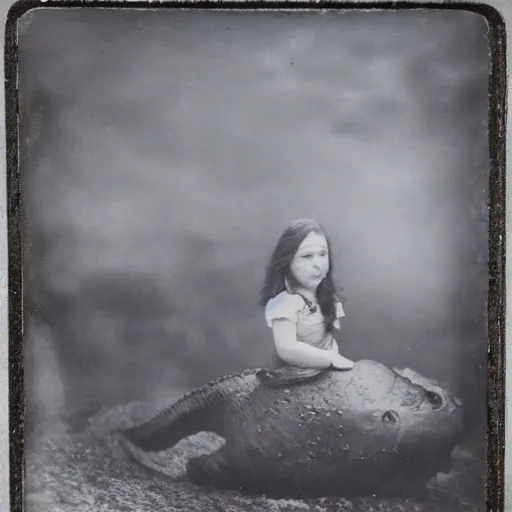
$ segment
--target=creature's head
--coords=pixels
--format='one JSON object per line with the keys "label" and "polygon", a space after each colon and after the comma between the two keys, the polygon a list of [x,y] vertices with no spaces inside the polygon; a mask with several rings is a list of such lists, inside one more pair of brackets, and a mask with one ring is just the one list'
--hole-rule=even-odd
{"label": "creature's head", "polygon": [[345,388],[343,392],[348,403],[346,423],[351,434],[347,441],[356,458],[372,460],[377,464],[381,461],[400,460],[400,467],[405,469],[406,476],[408,466],[417,477],[418,472],[430,475],[445,468],[451,453],[462,433],[463,419],[462,403],[445,389],[434,382],[409,369],[402,370],[390,369],[379,363],[372,361],[359,361],[350,372],[346,373]]}

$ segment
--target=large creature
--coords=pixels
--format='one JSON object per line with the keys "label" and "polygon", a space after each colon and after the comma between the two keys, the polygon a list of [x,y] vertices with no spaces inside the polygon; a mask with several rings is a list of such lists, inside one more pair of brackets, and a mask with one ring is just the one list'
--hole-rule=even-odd
{"label": "large creature", "polygon": [[190,393],[143,424],[121,431],[124,437],[145,451],[158,451],[170,448],[184,437],[203,431],[213,431],[225,439],[225,444],[216,452],[190,459],[187,466],[188,477],[196,484],[279,497],[402,495],[418,492],[434,474],[446,467],[463,428],[462,403],[442,387],[411,370],[392,370],[377,362],[367,360],[357,362],[350,371],[320,370],[304,370],[288,367],[274,371],[250,370],[221,378]]}

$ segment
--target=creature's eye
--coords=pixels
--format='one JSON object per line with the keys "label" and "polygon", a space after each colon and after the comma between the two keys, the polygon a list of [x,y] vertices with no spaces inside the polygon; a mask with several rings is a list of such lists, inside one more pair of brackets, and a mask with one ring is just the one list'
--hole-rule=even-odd
{"label": "creature's eye", "polygon": [[382,423],[390,426],[395,425],[398,421],[398,416],[396,412],[392,411],[386,411],[382,416]]}
{"label": "creature's eye", "polygon": [[427,401],[431,404],[433,409],[435,410],[440,408],[443,404],[443,400],[441,396],[439,394],[432,391],[427,391],[426,393],[426,397]]}

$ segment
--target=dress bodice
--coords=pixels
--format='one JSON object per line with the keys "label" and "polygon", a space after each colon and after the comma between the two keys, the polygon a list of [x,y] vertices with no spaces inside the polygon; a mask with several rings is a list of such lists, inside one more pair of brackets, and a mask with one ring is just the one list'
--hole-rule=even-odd
{"label": "dress bodice", "polygon": [[[295,323],[297,331],[297,340],[309,344],[318,348],[329,350],[332,346],[334,339],[332,334],[326,332],[323,315],[319,306],[313,312],[300,295],[291,293],[287,291],[284,291],[268,301],[265,310],[265,315],[268,327],[271,327],[273,320],[285,318]],[[334,328],[339,328],[339,319],[345,315],[341,302],[336,301],[336,319],[334,323]]]}

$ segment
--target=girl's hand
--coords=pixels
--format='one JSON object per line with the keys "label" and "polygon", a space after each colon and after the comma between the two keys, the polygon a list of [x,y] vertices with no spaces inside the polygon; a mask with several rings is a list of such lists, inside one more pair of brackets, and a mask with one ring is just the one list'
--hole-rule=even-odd
{"label": "girl's hand", "polygon": [[355,363],[352,361],[344,357],[337,353],[336,353],[332,355],[332,360],[331,362],[334,369],[341,370],[348,370],[352,369]]}

